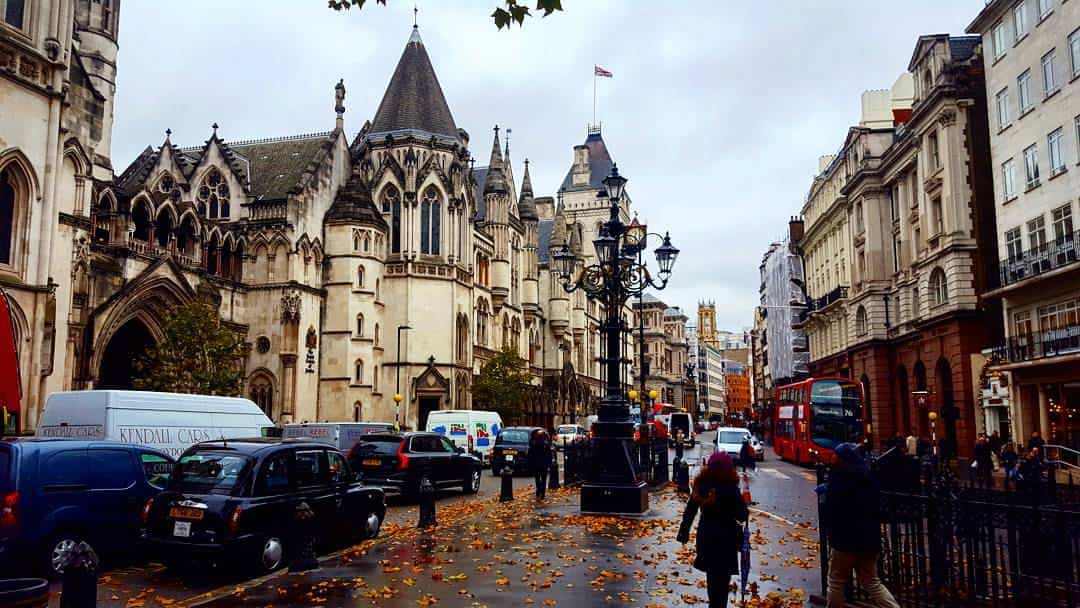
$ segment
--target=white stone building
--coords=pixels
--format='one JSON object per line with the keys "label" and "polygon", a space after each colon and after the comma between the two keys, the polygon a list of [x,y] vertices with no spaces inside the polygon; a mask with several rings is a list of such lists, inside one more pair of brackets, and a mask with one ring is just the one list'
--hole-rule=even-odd
{"label": "white stone building", "polygon": [[981,36],[986,68],[985,84],[990,116],[990,155],[993,168],[1000,284],[982,297],[1001,300],[1006,339],[989,351],[993,363],[983,372],[983,390],[1008,385],[1009,398],[992,397],[984,401],[985,424],[989,430],[1012,427],[1012,436],[1025,439],[1034,431],[1040,431],[1048,442],[1080,447],[1080,239],[1075,218],[1080,209],[1080,1],[1072,0],[994,0],[986,3],[967,31]]}
{"label": "white stone building", "polygon": [[[47,394],[59,390],[131,386],[131,360],[160,338],[164,310],[199,297],[217,304],[222,319],[250,343],[244,391],[277,422],[312,420],[395,420],[416,428],[432,409],[472,407],[470,384],[484,361],[504,345],[513,348],[530,363],[536,388],[522,421],[550,425],[587,413],[599,395],[598,324],[604,310],[579,292],[569,297],[548,270],[548,247],[566,243],[588,260],[598,219],[607,211],[595,196],[613,163],[598,128],[579,147],[557,197],[535,197],[526,160],[520,187],[514,178],[509,146],[495,129],[488,166],[472,168],[469,135],[455,123],[418,30],[414,27],[378,108],[357,132],[345,129],[345,83],[335,87],[335,117],[327,113],[327,132],[228,142],[215,124],[203,145],[179,147],[169,132],[116,176],[109,159],[116,66],[118,1],[7,0],[0,37],[0,283],[13,301],[24,398],[8,432],[33,430]],[[405,401],[396,409],[392,398],[399,384]],[[631,200],[620,202],[626,217]]]}

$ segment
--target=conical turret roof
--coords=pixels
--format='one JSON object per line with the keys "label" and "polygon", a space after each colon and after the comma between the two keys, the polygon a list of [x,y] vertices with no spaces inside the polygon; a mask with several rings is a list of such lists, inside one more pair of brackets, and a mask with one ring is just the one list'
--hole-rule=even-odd
{"label": "conical turret roof", "polygon": [[495,193],[507,193],[508,191],[504,170],[502,153],[500,147],[499,135],[498,133],[499,129],[497,125],[494,129],[494,141],[483,192],[484,194]]}
{"label": "conical turret roof", "polygon": [[459,139],[458,131],[425,47],[419,35],[419,29],[415,25],[373,120],[368,136],[405,131],[416,131]]}
{"label": "conical turret roof", "polygon": [[371,226],[385,231],[388,227],[372,198],[370,191],[359,177],[353,175],[337,193],[333,202],[324,217],[324,221],[328,223],[341,223]]}
{"label": "conical turret roof", "polygon": [[522,220],[538,220],[537,210],[535,204],[534,197],[529,170],[529,160],[525,159],[525,170],[521,189],[521,193],[518,206],[518,211],[519,215]]}

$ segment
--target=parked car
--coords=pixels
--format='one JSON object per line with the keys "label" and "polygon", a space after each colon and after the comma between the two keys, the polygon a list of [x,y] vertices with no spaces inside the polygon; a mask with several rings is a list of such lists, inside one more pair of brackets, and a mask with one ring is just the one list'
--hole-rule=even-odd
{"label": "parked car", "polygon": [[190,446],[200,442],[238,437],[261,437],[266,429],[273,429],[273,423],[255,403],[248,399],[218,396],[118,390],[94,390],[88,391],[55,392],[49,395],[36,433],[37,437],[47,437],[128,442],[158,449],[177,459]]}
{"label": "parked car", "polygon": [[324,444],[305,440],[256,438],[206,442],[194,446],[181,455],[167,489],[146,502],[143,512],[146,538],[157,555],[169,565],[206,560],[220,564],[240,564],[264,573],[281,567],[298,547],[296,512],[302,501],[312,508],[319,542],[325,546],[346,539],[376,537],[385,517],[384,494],[380,488],[366,487],[356,481],[343,452]]}
{"label": "parked car", "polygon": [[493,448],[492,471],[494,475],[499,475],[506,466],[510,466],[515,473],[528,472],[528,464],[529,441],[535,431],[542,430],[542,427],[522,426],[505,428],[497,437]]}
{"label": "parked car", "polygon": [[117,555],[137,544],[140,526],[140,510],[145,502],[165,487],[173,465],[172,459],[163,452],[127,443],[49,439],[23,439],[0,442],[0,572],[25,569],[55,576],[62,552],[83,540],[102,556]]}
{"label": "parked car", "polygon": [[394,423],[366,422],[352,423],[298,423],[285,425],[282,436],[286,438],[304,438],[328,444],[347,454],[364,435],[379,432],[392,432],[394,428]]}
{"label": "parked car", "polygon": [[764,447],[756,437],[752,435],[748,429],[739,427],[721,427],[717,429],[716,440],[716,452],[722,451],[727,453],[737,460],[740,454],[742,443],[745,438],[749,438],[751,446],[754,450],[755,460],[764,461],[765,452]]}
{"label": "parked car", "polygon": [[422,432],[407,432],[403,433],[375,433],[367,435],[355,445],[349,455],[349,461],[365,484],[383,487],[390,491],[414,496],[418,493],[423,480],[428,480],[436,489],[459,487],[467,494],[476,494],[480,487],[482,464],[478,457],[453,444],[448,438],[438,433]]}
{"label": "parked car", "polygon": [[582,426],[576,425],[560,425],[556,431],[556,447],[564,447],[569,444],[573,444],[580,441],[584,441],[588,439],[588,434]]}
{"label": "parked car", "polygon": [[467,452],[477,455],[485,464],[491,461],[491,453],[494,441],[503,426],[501,416],[496,412],[477,410],[437,410],[428,414],[425,431],[438,433],[447,437],[458,447],[463,447]]}

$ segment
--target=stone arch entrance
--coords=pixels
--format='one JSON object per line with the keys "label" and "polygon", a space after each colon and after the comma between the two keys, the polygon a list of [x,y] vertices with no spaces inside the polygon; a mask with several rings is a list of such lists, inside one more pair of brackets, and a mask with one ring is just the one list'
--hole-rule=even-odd
{"label": "stone arch entrance", "polygon": [[134,388],[133,382],[134,362],[156,343],[148,327],[139,318],[132,318],[113,334],[105,348],[98,373],[97,388],[129,390]]}

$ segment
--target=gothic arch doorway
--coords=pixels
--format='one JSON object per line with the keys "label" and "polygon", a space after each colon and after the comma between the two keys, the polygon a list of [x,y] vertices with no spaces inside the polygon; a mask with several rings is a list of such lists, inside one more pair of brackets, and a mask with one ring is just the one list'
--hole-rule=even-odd
{"label": "gothic arch doorway", "polygon": [[110,338],[102,356],[96,388],[129,390],[134,388],[133,381],[133,361],[143,355],[147,349],[155,344],[155,340],[146,325],[140,319],[134,318],[127,322]]}

